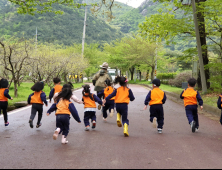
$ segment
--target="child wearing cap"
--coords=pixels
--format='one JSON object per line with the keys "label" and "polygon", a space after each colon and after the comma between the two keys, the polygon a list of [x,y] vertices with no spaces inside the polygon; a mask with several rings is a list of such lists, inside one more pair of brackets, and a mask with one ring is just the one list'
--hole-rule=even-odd
{"label": "child wearing cap", "polygon": [[[148,103],[150,106],[150,120],[153,124],[154,129],[155,128],[157,127],[158,133],[162,133],[162,131],[164,123],[164,114],[163,105],[166,101],[167,98],[165,94],[162,90],[159,89],[160,84],[160,80],[158,79],[154,79],[152,82],[153,86],[153,90],[150,91],[147,96],[144,103],[145,103],[144,111],[145,109],[146,111]],[[156,124],[156,123],[158,123],[158,128]]]}
{"label": "child wearing cap", "polygon": [[[222,109],[222,94],[221,94],[218,99],[217,105],[220,110],[221,108]],[[222,110],[221,110],[221,113],[220,122],[222,126]]]}
{"label": "child wearing cap", "polygon": [[191,78],[188,81],[188,88],[183,91],[180,96],[180,98],[184,100],[184,102],[186,113],[187,118],[190,125],[193,133],[197,131],[198,131],[199,127],[198,112],[198,108],[197,101],[199,104],[202,111],[203,107],[203,101],[198,91],[194,90],[197,81],[195,80],[197,79]]}
{"label": "child wearing cap", "polygon": [[[121,87],[118,88],[114,90],[112,94],[108,95],[103,101],[103,103],[107,103],[105,102],[115,97],[115,101],[117,114],[117,125],[118,127],[122,127],[123,122],[124,130],[123,132],[125,137],[127,137],[129,136],[128,129],[129,124],[128,115],[128,106],[129,102],[134,100],[135,98],[132,92],[132,90],[127,87],[127,84],[128,80],[124,77],[117,76],[114,82],[114,84],[115,84],[119,83]],[[122,123],[121,122],[121,115],[122,117]]]}

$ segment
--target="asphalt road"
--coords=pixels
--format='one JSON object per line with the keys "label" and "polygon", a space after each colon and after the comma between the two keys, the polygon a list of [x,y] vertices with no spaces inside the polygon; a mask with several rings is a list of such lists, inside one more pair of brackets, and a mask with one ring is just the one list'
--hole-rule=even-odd
{"label": "asphalt road", "polygon": [[[116,115],[112,118],[108,118],[107,122],[103,122],[101,111],[97,111],[97,125],[96,130],[84,131],[83,114],[83,105],[75,104],[80,116],[82,123],[78,124],[72,117],[70,123],[70,132],[68,138],[69,143],[66,145],[61,145],[61,135],[55,142],[52,137],[55,127],[55,115],[46,116],[46,112],[48,108],[44,107],[44,115],[42,121],[42,126],[38,129],[29,127],[28,121],[30,116],[31,107],[26,107],[9,113],[9,127],[5,127],[2,115],[0,118],[1,123],[0,128],[0,169],[7,168],[13,169],[29,168],[40,169],[38,168],[56,169],[65,169],[69,168],[76,169],[81,169],[85,168],[89,169],[124,169],[175,168],[218,168],[222,168],[222,150],[222,130],[219,121],[212,120],[203,115],[199,115],[200,125],[200,130],[196,133],[192,133],[185,114],[184,106],[168,100],[164,106],[165,118],[165,122],[163,134],[158,134],[156,129],[154,129],[149,121],[149,109],[143,112],[144,101],[149,89],[135,85],[130,85],[136,99],[129,104],[129,119],[130,123],[129,130],[129,137],[124,137],[122,128],[117,127],[116,122]],[[82,98],[81,89],[75,92],[77,97]],[[36,125],[37,116],[34,121]]]}

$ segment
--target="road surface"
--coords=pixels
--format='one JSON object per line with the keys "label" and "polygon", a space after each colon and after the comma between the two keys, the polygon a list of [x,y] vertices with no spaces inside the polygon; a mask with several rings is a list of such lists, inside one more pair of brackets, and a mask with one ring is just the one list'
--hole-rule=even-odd
{"label": "road surface", "polygon": [[[205,116],[199,114],[200,125],[200,129],[198,133],[192,133],[185,114],[184,106],[168,100],[164,106],[165,118],[165,122],[163,134],[158,134],[156,129],[154,129],[149,121],[149,110],[143,111],[145,97],[148,93],[149,89],[136,85],[129,85],[137,99],[129,104],[129,119],[130,123],[129,130],[129,137],[124,137],[122,128],[117,127],[116,122],[116,115],[112,118],[108,118],[107,122],[103,122],[101,111],[97,111],[97,125],[96,130],[84,131],[83,114],[83,105],[75,104],[80,116],[82,123],[78,124],[72,117],[70,121],[70,132],[68,138],[69,143],[66,145],[61,145],[61,135],[55,142],[52,137],[55,127],[55,115],[52,113],[48,118],[46,115],[48,108],[44,107],[44,115],[42,121],[42,126],[38,129],[29,127],[28,120],[29,120],[31,107],[26,107],[15,111],[9,112],[9,127],[5,127],[2,115],[0,118],[1,123],[0,130],[0,168],[7,168],[14,169],[29,168],[40,169],[38,168],[63,169],[71,168],[74,169],[84,169],[82,168],[99,169],[118,169],[168,168],[221,168],[222,166],[222,128],[218,121],[212,120]],[[81,90],[76,90],[75,95],[80,98],[82,97]],[[37,116],[34,121],[36,125]]]}

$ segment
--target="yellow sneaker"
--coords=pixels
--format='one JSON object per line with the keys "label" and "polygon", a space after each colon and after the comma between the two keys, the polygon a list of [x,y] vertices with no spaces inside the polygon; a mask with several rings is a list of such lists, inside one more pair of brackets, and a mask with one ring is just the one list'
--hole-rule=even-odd
{"label": "yellow sneaker", "polygon": [[114,109],[111,109],[110,118],[112,118],[114,114]]}
{"label": "yellow sneaker", "polygon": [[124,125],[124,136],[127,137],[129,136],[128,129],[128,124],[126,122]]}
{"label": "yellow sneaker", "polygon": [[117,115],[117,125],[118,127],[122,127],[121,118],[121,116],[118,112]]}

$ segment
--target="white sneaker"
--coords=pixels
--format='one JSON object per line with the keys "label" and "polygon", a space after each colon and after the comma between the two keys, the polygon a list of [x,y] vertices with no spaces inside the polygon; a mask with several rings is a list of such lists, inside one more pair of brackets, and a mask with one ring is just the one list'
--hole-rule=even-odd
{"label": "white sneaker", "polygon": [[114,109],[111,109],[110,118],[112,118],[114,114]]}
{"label": "white sneaker", "polygon": [[154,117],[153,122],[153,128],[157,128],[157,119],[158,118]]}
{"label": "white sneaker", "polygon": [[103,118],[103,119],[106,123],[107,119],[107,118]]}
{"label": "white sneaker", "polygon": [[158,133],[161,134],[162,134],[162,129],[158,128]]}
{"label": "white sneaker", "polygon": [[85,131],[89,131],[90,129],[90,127],[85,127]]}
{"label": "white sneaker", "polygon": [[96,127],[96,121],[93,121],[92,124],[92,129],[95,129]]}
{"label": "white sneaker", "polygon": [[67,144],[68,142],[63,134],[62,137],[61,143],[63,144]]}
{"label": "white sneaker", "polygon": [[53,139],[56,140],[58,136],[58,134],[59,134],[61,129],[59,128],[57,128],[54,133],[53,135]]}

